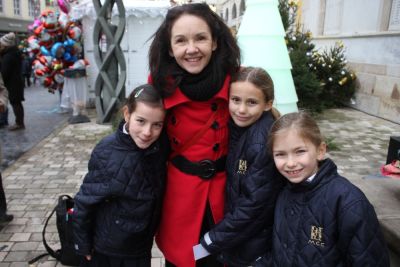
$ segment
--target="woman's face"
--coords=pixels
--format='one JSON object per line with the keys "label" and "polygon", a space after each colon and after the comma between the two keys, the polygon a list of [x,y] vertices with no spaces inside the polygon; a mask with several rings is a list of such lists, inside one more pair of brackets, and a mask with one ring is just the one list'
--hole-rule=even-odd
{"label": "woman's face", "polygon": [[184,14],[177,19],[174,23],[171,30],[171,38],[170,43],[171,47],[170,56],[174,57],[179,66],[191,74],[198,74],[207,66],[210,61],[213,52],[217,48],[217,44],[213,39],[210,29],[204,20],[194,15]]}

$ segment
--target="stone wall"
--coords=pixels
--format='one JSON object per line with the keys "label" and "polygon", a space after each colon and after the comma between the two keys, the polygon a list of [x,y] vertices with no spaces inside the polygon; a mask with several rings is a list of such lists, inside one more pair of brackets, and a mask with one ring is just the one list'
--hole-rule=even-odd
{"label": "stone wall", "polygon": [[350,1],[340,0],[302,0],[301,17],[303,29],[312,32],[317,49],[325,49],[333,46],[335,42],[341,40],[346,48],[346,56],[349,66],[357,74],[357,88],[353,107],[370,114],[395,122],[400,124],[400,0],[354,0]]}

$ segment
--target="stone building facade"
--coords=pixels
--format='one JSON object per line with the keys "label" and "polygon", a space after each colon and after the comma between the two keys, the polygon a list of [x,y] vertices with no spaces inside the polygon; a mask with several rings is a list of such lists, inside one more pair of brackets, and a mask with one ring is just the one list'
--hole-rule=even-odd
{"label": "stone building facade", "polygon": [[330,47],[337,41],[342,40],[346,48],[346,55],[349,66],[357,74],[357,87],[354,107],[367,113],[381,117],[400,124],[400,0],[303,0],[301,4],[301,19],[303,29],[312,31],[313,41],[319,48]]}
{"label": "stone building facade", "polygon": [[218,13],[221,18],[223,18],[227,25],[231,28],[234,33],[236,33],[240,25],[241,20],[243,13],[244,15],[245,7],[245,0],[217,0],[215,4],[217,15]]}
{"label": "stone building facade", "polygon": [[28,31],[28,25],[32,23],[35,17],[37,17],[40,15],[41,11],[47,8],[54,8],[54,1],[44,0],[0,0],[0,36],[9,32],[14,32],[21,37],[25,37]]}

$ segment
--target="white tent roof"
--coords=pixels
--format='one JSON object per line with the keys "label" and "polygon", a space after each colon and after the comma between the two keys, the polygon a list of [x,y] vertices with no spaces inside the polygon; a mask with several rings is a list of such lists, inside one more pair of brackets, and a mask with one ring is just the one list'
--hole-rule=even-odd
{"label": "white tent roof", "polygon": [[[165,16],[167,11],[171,6],[169,0],[132,0],[128,1],[124,1],[124,5],[126,13],[126,17],[130,16],[143,17],[149,17]],[[85,16],[95,17],[97,16],[93,6],[93,0],[84,0],[78,5],[72,6],[69,14],[72,19],[79,19]],[[115,3],[112,11],[113,15],[118,15],[118,10]]]}

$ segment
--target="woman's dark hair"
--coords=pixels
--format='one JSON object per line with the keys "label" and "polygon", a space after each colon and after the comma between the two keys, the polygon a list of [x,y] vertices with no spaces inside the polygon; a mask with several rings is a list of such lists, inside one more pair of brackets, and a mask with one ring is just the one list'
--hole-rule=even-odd
{"label": "woman's dark hair", "polygon": [[223,20],[204,3],[195,3],[193,4],[186,4],[174,7],[168,11],[165,19],[153,36],[154,37],[149,50],[149,66],[152,82],[156,89],[160,91],[163,97],[170,95],[173,93],[179,81],[173,81],[172,75],[180,70],[173,56],[172,58],[169,53],[171,50],[171,32],[174,22],[184,14],[196,16],[204,20],[210,29],[213,40],[217,43],[217,48],[213,53],[211,60],[224,74],[233,74],[240,68],[240,49],[230,30],[226,25]]}
{"label": "woman's dark hair", "polygon": [[159,107],[163,108],[163,102],[160,94],[152,85],[148,84],[144,84],[139,86],[134,89],[133,90],[128,97],[125,106],[127,107],[128,111],[130,114],[134,112],[136,108],[138,102],[142,102],[153,107]]}

